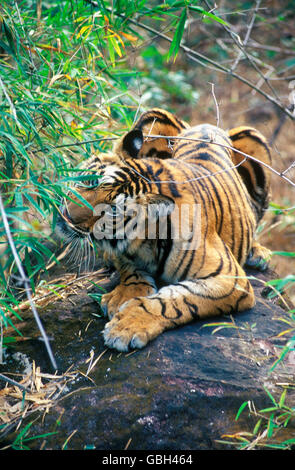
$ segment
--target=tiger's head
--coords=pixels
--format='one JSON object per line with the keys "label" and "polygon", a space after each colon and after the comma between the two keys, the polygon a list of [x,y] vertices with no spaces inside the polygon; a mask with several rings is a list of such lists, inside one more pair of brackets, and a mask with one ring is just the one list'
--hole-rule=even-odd
{"label": "tiger's head", "polygon": [[[130,228],[137,224],[140,218],[141,224],[149,215],[155,223],[159,217],[169,214],[173,210],[174,202],[170,197],[165,196],[157,184],[152,181],[146,165],[140,165],[140,159],[148,152],[151,147],[155,148],[155,139],[144,139],[144,135],[141,129],[135,128],[123,137],[110,153],[95,155],[84,162],[79,173],[81,180],[70,188],[68,196],[60,209],[60,214],[57,224],[59,235],[69,242],[77,239],[100,243],[103,250],[109,247],[123,250],[128,245],[134,241],[134,236],[129,238]],[[145,238],[145,223],[140,230],[141,237]],[[129,223],[129,232],[126,227]],[[172,151],[167,147],[167,151]],[[151,163],[154,158],[150,158]]]}

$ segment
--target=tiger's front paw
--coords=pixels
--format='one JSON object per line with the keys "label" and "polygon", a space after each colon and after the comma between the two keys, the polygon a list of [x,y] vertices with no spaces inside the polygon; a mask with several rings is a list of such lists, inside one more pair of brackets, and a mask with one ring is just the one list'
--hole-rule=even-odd
{"label": "tiger's front paw", "polygon": [[113,290],[109,293],[102,295],[100,305],[103,312],[105,316],[107,316],[111,319],[119,310],[122,305],[126,302],[139,296],[147,296],[155,293],[155,287],[146,283],[135,283],[131,285],[120,284]]}
{"label": "tiger's front paw", "polygon": [[151,340],[160,334],[165,328],[163,319],[144,308],[140,299],[133,299],[122,306],[121,310],[113,317],[111,321],[106,324],[103,333],[105,343],[108,347],[116,349],[119,351],[127,351],[130,349],[138,349],[142,348]]}
{"label": "tiger's front paw", "polygon": [[255,269],[261,271],[266,271],[269,265],[269,261],[271,257],[272,253],[269,249],[263,246],[256,242],[254,242],[246,261],[245,264],[246,267]]}
{"label": "tiger's front paw", "polygon": [[105,317],[109,316],[110,320],[112,317],[118,309],[120,298],[119,294],[116,294],[116,287],[114,290],[109,293],[105,294],[102,295],[100,303],[100,306],[102,310]]}

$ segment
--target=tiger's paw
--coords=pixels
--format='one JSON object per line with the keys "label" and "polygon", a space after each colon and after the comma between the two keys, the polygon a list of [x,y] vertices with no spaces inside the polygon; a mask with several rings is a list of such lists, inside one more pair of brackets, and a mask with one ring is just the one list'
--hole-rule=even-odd
{"label": "tiger's paw", "polygon": [[127,351],[130,349],[141,349],[150,341],[161,333],[162,333],[165,328],[161,318],[148,312],[142,305],[140,299],[133,299],[133,300],[126,302],[117,313],[105,326],[103,333],[104,339],[106,346],[110,347],[122,352]]}
{"label": "tiger's paw", "polygon": [[272,253],[269,249],[263,246],[256,242],[254,242],[252,247],[245,263],[245,266],[250,268],[259,270],[260,271],[265,271],[267,270]]}
{"label": "tiger's paw", "polygon": [[152,294],[156,292],[155,287],[146,283],[134,283],[134,285],[129,285],[127,286],[123,284],[118,285],[116,288],[109,293],[102,295],[100,305],[103,312],[104,316],[109,317],[110,320],[124,303],[136,297],[141,296],[145,297]]}

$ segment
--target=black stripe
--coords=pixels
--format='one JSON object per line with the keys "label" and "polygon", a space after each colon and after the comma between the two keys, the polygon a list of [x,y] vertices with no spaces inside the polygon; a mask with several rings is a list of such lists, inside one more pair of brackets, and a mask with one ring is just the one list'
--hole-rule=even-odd
{"label": "black stripe", "polygon": [[157,153],[157,149],[154,147],[152,147],[144,156],[147,158],[149,158],[153,156],[153,155]]}
{"label": "black stripe", "polygon": [[[155,277],[160,279],[165,269],[165,265],[168,258],[170,254],[173,244],[173,242],[171,238],[171,219],[172,218],[168,217],[167,222],[167,239],[157,239],[158,261],[157,265],[157,269]],[[160,258],[161,250],[162,251],[162,255]]]}
{"label": "black stripe", "polygon": [[191,269],[192,262],[195,256],[195,250],[185,250],[187,251],[191,251],[191,255],[188,262],[187,260],[186,262],[186,266],[179,279],[181,281],[185,280],[187,278],[187,274],[188,274],[190,267]]}
{"label": "black stripe", "polygon": [[256,132],[252,130],[254,129],[247,129],[243,130],[238,133],[231,136],[230,137],[231,140],[234,141],[241,139],[245,137],[249,137],[257,142],[263,146],[267,151],[270,156],[270,153],[268,145],[258,136],[254,133],[252,132]]}
{"label": "black stripe", "polygon": [[200,317],[198,313],[198,306],[195,304],[190,303],[186,298],[187,297],[183,297],[183,301],[184,303],[188,308],[189,312],[194,319],[199,319]]}
{"label": "black stripe", "polygon": [[173,117],[177,123],[182,129],[186,129],[187,127],[184,123],[184,122],[180,120],[177,116],[173,115]]}
{"label": "black stripe", "polygon": [[[244,130],[232,136],[230,136],[230,139],[234,142],[237,140],[245,138],[243,137],[248,137],[255,141],[264,147],[269,157],[270,162],[271,160],[271,154],[268,145],[258,136],[254,134],[253,135],[253,130],[248,129],[250,130]],[[255,172],[255,174],[257,170],[257,181],[260,187],[265,187],[265,176],[264,171],[262,167],[262,165],[255,161],[251,160],[250,159],[251,165],[252,165]]]}
{"label": "black stripe", "polygon": [[174,122],[164,114],[160,113],[157,112],[157,114],[155,113],[150,116],[145,117],[136,124],[136,128],[142,129],[142,128],[150,123],[154,123],[155,122],[160,123],[165,125],[169,125],[175,128],[177,128]]}
{"label": "black stripe", "polygon": [[[128,175],[131,181],[128,186],[129,190],[131,196],[133,196],[133,188],[131,183],[135,184],[135,192],[137,195],[140,191],[139,177],[130,169],[132,168],[125,167],[124,169],[125,171]],[[134,163],[133,161],[132,163]]]}
{"label": "black stripe", "polygon": [[171,158],[172,152],[171,153],[167,151],[157,151],[157,158],[162,159],[166,159]]}
{"label": "black stripe", "polygon": [[253,170],[255,174],[257,184],[262,188],[265,188],[266,181],[265,180],[265,174],[261,164],[251,160],[249,163],[250,163],[253,168]]}
{"label": "black stripe", "polygon": [[[198,180],[198,184],[202,187],[203,191],[207,193],[208,199],[210,199],[212,208],[213,208],[215,215],[216,221],[216,225],[217,225],[218,221],[218,218],[216,205],[212,195],[211,192],[208,187],[208,183],[211,185],[214,192],[218,200],[221,213],[219,224],[219,229],[217,229],[217,226],[216,227],[217,232],[219,233],[219,230],[222,224],[222,220],[223,212],[222,202],[219,196],[217,189],[214,184],[213,179],[214,178],[209,178],[205,180],[207,181],[202,180]],[[194,177],[199,177],[204,175],[198,171],[199,172],[196,172],[196,168],[194,168]],[[187,163],[188,162],[183,162],[187,167],[191,169],[191,164]],[[206,169],[206,167],[202,166],[203,169]]]}
{"label": "black stripe", "polygon": [[207,279],[209,278],[218,276],[221,272],[223,268],[224,263],[222,257],[222,255],[220,255],[220,263],[218,267],[215,271],[211,273],[206,276],[200,277],[198,277],[198,280],[202,280]]}
{"label": "black stripe", "polygon": [[[214,176],[216,176],[218,181],[220,177],[223,181],[223,184],[222,184],[225,196],[226,196],[230,210],[230,199],[227,193],[226,188],[230,189],[226,180],[227,176],[231,181],[240,197],[241,203],[246,204],[246,201],[249,205],[251,209],[252,207],[251,201],[249,199],[248,193],[245,193],[243,186],[241,186],[241,180],[238,178],[234,178],[233,171],[234,173],[234,169],[229,169],[229,170]],[[242,252],[242,245],[245,239],[245,231],[242,222],[243,220],[246,225],[247,230],[246,231],[249,244],[249,237],[252,228],[253,233],[253,225],[251,228],[249,218],[247,209],[242,212],[239,203],[237,206],[239,212],[239,216],[241,231],[241,236],[239,249],[238,260],[239,261],[241,260]],[[216,160],[211,162],[212,163],[226,170],[222,164]],[[232,217],[233,237],[233,247],[236,240],[234,226]],[[202,164],[199,165],[203,166]]]}
{"label": "black stripe", "polygon": [[[175,149],[175,154],[179,152],[185,147],[190,146],[188,145],[192,145],[192,142],[190,141],[184,141],[184,142],[178,145],[177,146],[176,151]],[[180,157],[182,155],[181,153]]]}
{"label": "black stripe", "polygon": [[[165,165],[165,172],[164,177],[169,180],[168,187],[170,191],[172,196],[175,198],[179,198],[182,196],[179,191],[176,183],[173,182],[174,177],[171,173],[167,165],[166,167]],[[161,194],[161,190],[159,185],[160,194]]]}
{"label": "black stripe", "polygon": [[[149,189],[151,192],[151,184],[148,180],[150,179],[148,173],[147,175],[145,169],[142,168],[141,164],[143,163],[142,160],[133,160],[128,162],[130,168],[129,169],[129,173],[130,177],[132,180],[136,185],[136,193],[138,194],[140,191],[140,185],[143,192],[147,192]],[[140,178],[140,175],[144,176],[142,177],[144,178]],[[134,168],[134,172],[133,173],[132,168]],[[127,168],[129,167],[124,167]]]}
{"label": "black stripe", "polygon": [[127,284],[126,285],[125,281],[123,285],[126,286],[137,285],[135,286],[144,285],[150,287],[152,287],[150,283],[143,281],[138,280],[140,281],[136,282],[131,282]]}
{"label": "black stripe", "polygon": [[[229,212],[231,207],[230,202],[230,198],[227,192],[228,186],[223,173],[219,173],[221,174],[215,175],[213,177],[209,177],[208,180],[211,181],[215,178],[218,181],[222,188],[224,194],[226,198]],[[236,242],[235,233],[235,225],[233,217],[231,217],[231,235],[232,233],[231,239],[232,243],[230,248],[234,253],[235,249],[235,240]],[[217,161],[211,162],[216,165],[220,168],[225,170],[225,175],[229,175],[231,177],[228,172],[226,168],[219,162]],[[224,204],[221,198],[219,198],[218,201],[221,205],[220,206],[222,213],[224,212]],[[198,165],[208,172],[212,172],[207,167],[200,163]],[[222,180],[221,182],[219,179],[220,177]]]}
{"label": "black stripe", "polygon": [[[189,183],[192,188],[194,192],[198,192],[199,196],[203,203],[203,208],[205,212],[206,219],[208,219],[208,214],[207,209],[204,198],[199,186],[194,182],[190,181]],[[176,268],[173,273],[173,277],[176,277],[176,275],[181,266],[184,266],[184,261],[190,250],[184,250],[184,252]],[[190,267],[192,259],[192,255],[196,252],[193,250],[190,258],[189,265],[186,265],[185,271],[186,275]],[[203,266],[205,259],[205,249],[203,255],[202,259],[201,266]],[[206,239],[208,227],[207,223],[206,226],[204,236],[205,240]],[[189,177],[185,171],[183,170],[185,169],[182,170],[186,179],[189,179]],[[195,172],[193,171],[192,170],[193,176],[195,176]],[[183,274],[182,277],[183,279]]]}
{"label": "black stripe", "polygon": [[[186,285],[182,284],[184,283],[178,282],[180,283],[176,284],[177,287],[178,285],[187,290],[190,294],[195,295],[197,294]],[[193,282],[193,283],[196,281],[190,281],[188,282]]]}
{"label": "black stripe", "polygon": [[155,177],[159,177],[160,175],[163,171],[163,167],[161,167],[156,171],[155,176]]}
{"label": "black stripe", "polygon": [[129,275],[124,279],[124,283],[133,277],[136,277],[134,278],[138,279],[138,277],[137,273],[133,273]]}

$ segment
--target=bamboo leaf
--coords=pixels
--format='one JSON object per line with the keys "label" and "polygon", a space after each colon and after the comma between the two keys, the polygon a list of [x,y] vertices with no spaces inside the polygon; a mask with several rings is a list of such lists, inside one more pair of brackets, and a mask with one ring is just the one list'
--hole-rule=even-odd
{"label": "bamboo leaf", "polygon": [[277,427],[275,423],[273,417],[274,419],[274,414],[272,414],[268,422],[267,433],[267,437],[270,438],[271,438],[273,434],[273,430]]}
{"label": "bamboo leaf", "polygon": [[290,257],[295,257],[295,252],[278,251],[277,251],[273,251],[272,254],[275,255]]}
{"label": "bamboo leaf", "polygon": [[210,12],[208,12],[204,9],[203,8],[198,6],[194,6],[188,5],[189,10],[197,11],[197,12],[202,14],[215,21],[229,27],[230,25],[225,21],[219,17]]}
{"label": "bamboo leaf", "polygon": [[274,398],[270,392],[266,387],[263,387],[268,396],[272,402],[275,406],[276,408],[277,406],[277,404]]}
{"label": "bamboo leaf", "polygon": [[74,189],[73,188],[69,188],[69,191],[73,193],[76,198],[84,205],[93,211],[93,208],[89,202],[81,195]]}
{"label": "bamboo leaf", "polygon": [[40,206],[33,198],[29,193],[26,193],[25,196],[30,203],[37,211],[38,212],[45,218],[46,216],[45,212],[44,212]]}
{"label": "bamboo leaf", "polygon": [[187,11],[185,7],[182,11],[177,28],[176,28],[170,48],[168,53],[167,60],[169,61],[172,56],[174,55],[174,62],[176,58],[178,53],[181,41],[183,36],[185,24],[187,17]]}
{"label": "bamboo leaf", "polygon": [[279,407],[282,408],[284,406],[287,390],[287,388],[285,388],[281,395],[279,403]]}
{"label": "bamboo leaf", "polygon": [[235,420],[236,422],[239,418],[242,412],[246,407],[249,403],[249,401],[244,401],[246,402],[243,402],[239,409],[235,418]]}
{"label": "bamboo leaf", "polygon": [[262,418],[260,418],[257,422],[254,428],[253,433],[254,435],[258,435],[257,434],[260,428],[262,422]]}

